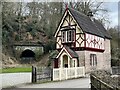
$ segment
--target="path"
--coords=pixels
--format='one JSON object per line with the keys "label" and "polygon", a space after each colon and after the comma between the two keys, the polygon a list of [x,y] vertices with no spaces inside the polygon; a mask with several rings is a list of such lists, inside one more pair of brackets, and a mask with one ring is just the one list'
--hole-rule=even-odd
{"label": "path", "polygon": [[31,73],[8,73],[6,74],[0,74],[0,78],[2,75],[2,86],[3,88],[7,87],[14,86],[17,88],[90,88],[90,80],[87,76],[87,78],[82,78],[70,80],[66,80],[57,82],[51,82],[39,84],[29,84],[27,83],[31,83]]}
{"label": "path", "polygon": [[40,84],[35,84],[23,85],[16,88],[90,88],[90,79],[88,78],[82,78],[78,79],[68,80],[57,82],[51,82]]}
{"label": "path", "polygon": [[[7,87],[14,86],[25,83],[31,83],[31,73],[6,73],[4,74],[0,74],[0,77],[2,77],[2,86],[3,88]],[[1,87],[0,86],[0,88],[1,88]]]}

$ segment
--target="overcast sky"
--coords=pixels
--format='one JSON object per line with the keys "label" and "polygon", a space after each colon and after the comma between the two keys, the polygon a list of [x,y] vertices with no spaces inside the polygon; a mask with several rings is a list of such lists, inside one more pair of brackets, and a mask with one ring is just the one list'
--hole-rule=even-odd
{"label": "overcast sky", "polygon": [[[104,5],[104,7],[108,9],[109,11],[109,16],[110,22],[110,26],[114,27],[114,26],[118,25],[118,2],[105,2]],[[119,10],[120,10],[120,9],[119,8]]]}

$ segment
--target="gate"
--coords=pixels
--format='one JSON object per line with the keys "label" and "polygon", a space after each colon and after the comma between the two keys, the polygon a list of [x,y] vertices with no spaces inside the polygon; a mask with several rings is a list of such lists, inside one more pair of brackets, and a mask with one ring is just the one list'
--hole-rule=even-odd
{"label": "gate", "polygon": [[40,82],[45,81],[52,81],[52,69],[47,67],[36,67],[32,66],[32,83]]}

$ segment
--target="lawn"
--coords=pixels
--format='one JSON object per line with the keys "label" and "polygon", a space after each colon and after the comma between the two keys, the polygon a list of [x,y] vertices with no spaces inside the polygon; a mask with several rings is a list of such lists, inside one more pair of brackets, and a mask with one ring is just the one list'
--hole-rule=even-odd
{"label": "lawn", "polygon": [[17,67],[13,68],[6,68],[2,69],[2,73],[12,73],[25,72],[31,72],[32,70],[32,68],[30,67]]}

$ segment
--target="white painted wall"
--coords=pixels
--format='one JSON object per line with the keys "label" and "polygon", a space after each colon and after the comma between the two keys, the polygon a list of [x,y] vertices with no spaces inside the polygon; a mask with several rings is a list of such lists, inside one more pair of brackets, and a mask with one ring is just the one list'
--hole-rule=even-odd
{"label": "white painted wall", "polygon": [[[88,34],[86,32],[86,38],[87,42],[86,43],[86,47],[100,49],[104,49],[104,38],[99,37],[94,35]],[[93,42],[90,41],[94,41],[94,40],[99,43],[96,43],[95,47],[93,43]]]}

